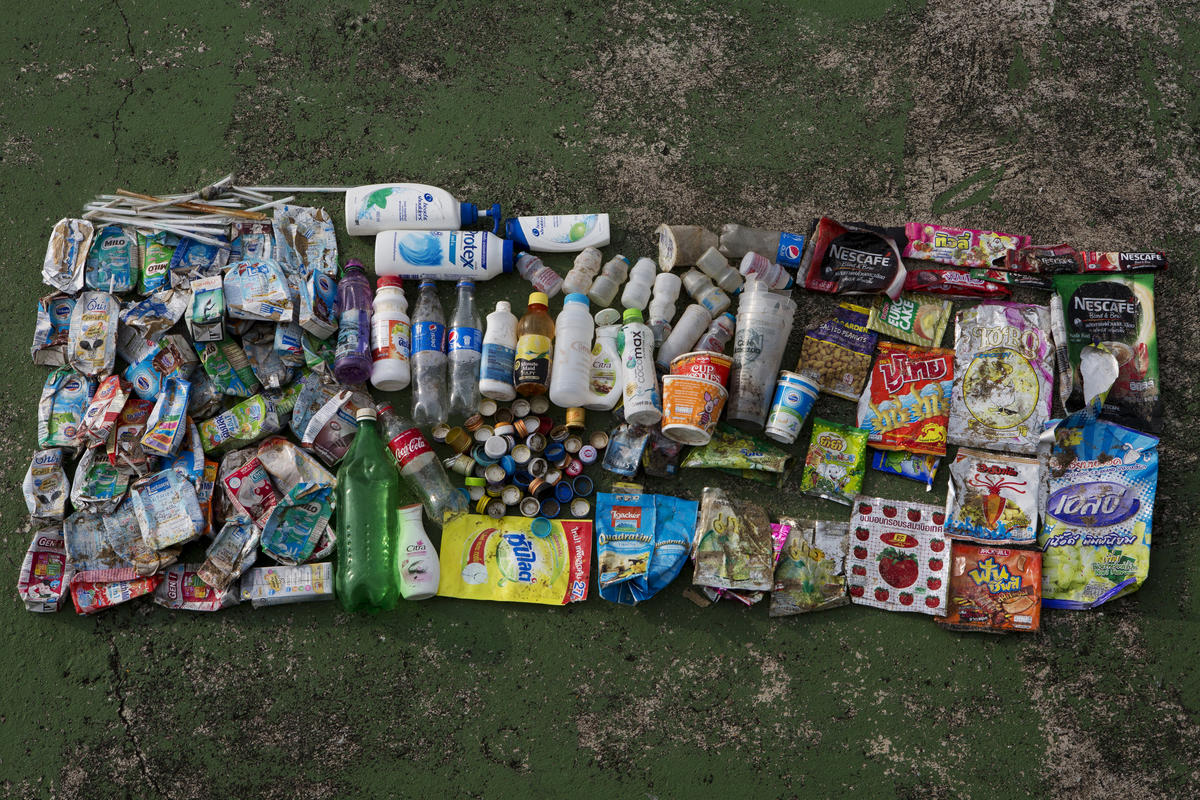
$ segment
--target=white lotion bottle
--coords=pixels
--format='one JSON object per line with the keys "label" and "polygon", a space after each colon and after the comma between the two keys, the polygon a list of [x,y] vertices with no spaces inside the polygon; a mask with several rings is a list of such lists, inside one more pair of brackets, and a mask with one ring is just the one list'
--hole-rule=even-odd
{"label": "white lotion bottle", "polygon": [[586,410],[607,411],[612,410],[621,399],[623,387],[623,376],[617,342],[620,326],[616,324],[599,326],[596,330],[592,352],[588,399],[583,405]]}
{"label": "white lotion bottle", "polygon": [[440,564],[437,553],[423,526],[423,507],[420,503],[401,507],[397,512],[398,526],[397,544],[395,554],[398,586],[402,597],[408,600],[423,600],[435,596],[440,580]]}
{"label": "white lotion bottle", "polygon": [[395,275],[405,279],[422,280],[469,280],[477,282],[487,280],[499,274],[512,272],[514,264],[513,244],[486,231],[440,229],[436,230],[393,230],[380,232],[375,239],[375,269],[378,276]]}
{"label": "white lotion bottle", "polygon": [[581,407],[589,398],[589,391],[592,357],[592,344],[594,325],[587,298],[584,294],[573,293],[566,296],[563,308],[555,321],[554,353],[549,396],[552,403],[561,408]]}
{"label": "white lotion bottle", "polygon": [[480,212],[475,204],[460,202],[444,189],[428,185],[411,183],[365,185],[348,189],[345,196],[345,219],[347,232],[352,235],[370,235],[389,230],[422,230],[457,229],[476,224],[480,217],[493,218],[497,230],[500,219],[500,205],[495,203],[490,210]]}
{"label": "white lotion bottle", "polygon": [[610,243],[610,225],[608,213],[592,214],[556,215],[541,215],[518,217],[507,220],[505,227],[506,237],[523,249],[535,252],[577,252],[589,247],[602,248]]}

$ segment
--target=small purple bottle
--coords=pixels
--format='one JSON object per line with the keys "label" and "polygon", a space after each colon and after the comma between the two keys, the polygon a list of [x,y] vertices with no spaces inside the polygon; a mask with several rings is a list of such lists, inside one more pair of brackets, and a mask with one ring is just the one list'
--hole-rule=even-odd
{"label": "small purple bottle", "polygon": [[338,284],[338,307],[340,311],[333,372],[336,379],[343,384],[357,384],[369,380],[373,363],[370,348],[370,311],[373,294],[371,286],[361,262],[351,259],[344,266],[343,275]]}

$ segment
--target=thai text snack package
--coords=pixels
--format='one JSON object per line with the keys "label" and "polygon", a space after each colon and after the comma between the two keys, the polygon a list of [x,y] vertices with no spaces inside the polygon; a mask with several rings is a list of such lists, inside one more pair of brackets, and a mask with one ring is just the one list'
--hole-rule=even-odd
{"label": "thai text snack package", "polygon": [[786,543],[775,568],[774,585],[771,595],[769,616],[776,617],[829,609],[848,604],[844,564],[847,546],[848,526],[845,522],[788,521],[792,525]]}
{"label": "thai text snack package", "polygon": [[953,311],[952,301],[934,297],[904,293],[896,300],[883,296],[876,297],[870,311],[868,326],[871,330],[908,343],[925,347],[936,347],[940,345]]}
{"label": "thai text snack package", "polygon": [[817,373],[820,392],[857,401],[870,374],[873,353],[878,339],[877,334],[867,329],[869,310],[844,301],[836,308],[834,316],[808,329],[802,343],[801,356],[796,368],[797,372],[811,371]]}
{"label": "thai text snack package", "polygon": [[818,221],[811,237],[812,244],[806,252],[798,272],[803,278],[805,287],[812,291],[843,294],[885,294],[893,298],[898,297],[904,284],[906,272],[893,231],[864,225],[845,225],[823,216]]}
{"label": "thai text snack package", "polygon": [[1160,395],[1153,278],[1152,274],[1091,274],[1054,276],[1054,287],[1063,304],[1067,343],[1072,376],[1070,397],[1066,405],[1073,409],[1084,405],[1079,371],[1081,350],[1087,345],[1100,344],[1117,358],[1119,369],[1117,379],[1105,398],[1101,417],[1138,430],[1157,433],[1162,429],[1162,404]]}
{"label": "thai text snack package", "polygon": [[952,543],[947,617],[935,619],[938,623],[955,630],[1001,633],[1012,631],[1037,631],[1040,623],[1042,554],[1038,551],[1000,548],[956,541]]}
{"label": "thai text snack package", "polygon": [[37,528],[34,532],[23,561],[18,580],[18,593],[27,610],[34,612],[58,612],[67,595],[72,572],[68,569],[61,522]]}
{"label": "thai text snack package", "polygon": [[1054,374],[1054,349],[1050,336],[1050,313],[1048,307],[1004,302],[989,302],[960,312],[957,317],[953,392],[948,427],[948,439],[951,444],[1024,454],[1035,454],[1038,439],[1050,417]]}
{"label": "thai text snack package", "polygon": [[946,429],[953,385],[954,351],[940,348],[922,348],[888,342],[880,342],[868,386],[859,399],[857,415],[858,426],[871,432],[867,443],[872,447],[883,450],[900,450],[914,453],[941,456],[946,453]]}
{"label": "thai text snack package", "polygon": [[1040,466],[1038,459],[960,448],[949,467],[950,476],[946,512],[946,533],[957,539],[967,539],[983,543],[1003,543],[1026,544],[1034,542],[1037,536]]}
{"label": "thai text snack package", "polygon": [[197,611],[217,611],[239,603],[237,588],[215,589],[206,584],[199,574],[200,565],[190,564],[175,564],[166,570],[161,581],[155,590],[153,599],[156,604],[174,610]]}
{"label": "thai text snack package", "polygon": [[593,534],[591,520],[553,519],[542,536],[534,532],[534,518],[506,516],[498,520],[484,515],[464,514],[444,523],[440,552],[441,576],[437,595],[470,599],[562,605],[586,600],[590,574]]}
{"label": "thai text snack package", "polygon": [[1043,551],[1043,605],[1052,608],[1088,609],[1138,590],[1148,575],[1153,511],[1158,469],[1157,438],[1105,420],[1090,418],[1090,408],[1067,419],[1055,429],[1048,468],[1049,480],[1044,523],[1037,542]]}
{"label": "thai text snack package", "polygon": [[843,425],[816,418],[813,422],[813,430],[800,487],[803,493],[849,505],[855,495],[861,491],[866,465],[868,431],[848,425]]}
{"label": "thai text snack package", "polygon": [[954,228],[940,225],[916,223],[907,223],[905,227],[906,244],[903,253],[904,257],[933,261],[953,267],[990,267],[995,259],[1003,260],[1007,252],[1028,246],[1031,242],[1030,236],[1001,233],[992,231]]}
{"label": "thai text snack package", "polygon": [[695,564],[693,584],[706,587],[765,592],[773,588],[774,558],[775,551],[770,521],[761,507],[732,496],[720,488],[706,487],[703,492],[694,535],[693,556]]}
{"label": "thai text snack package", "polygon": [[915,268],[908,271],[903,289],[908,292],[920,292],[950,297],[993,299],[1001,299],[1009,297],[1012,292],[1008,286],[988,280],[974,274],[978,270],[962,270],[939,267],[937,268]]}
{"label": "thai text snack package", "polygon": [[945,615],[950,552],[949,543],[943,532],[945,517],[943,509],[930,505],[874,497],[860,496],[855,498],[850,521],[851,534],[847,559],[847,581],[852,602],[889,610],[917,612],[938,616]]}

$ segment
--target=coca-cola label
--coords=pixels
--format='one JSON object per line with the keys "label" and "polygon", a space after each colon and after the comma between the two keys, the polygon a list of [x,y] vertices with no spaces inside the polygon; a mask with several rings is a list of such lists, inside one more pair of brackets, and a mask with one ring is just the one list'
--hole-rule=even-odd
{"label": "coca-cola label", "polygon": [[399,434],[389,442],[389,447],[402,469],[422,454],[433,452],[428,443],[418,429],[414,427]]}

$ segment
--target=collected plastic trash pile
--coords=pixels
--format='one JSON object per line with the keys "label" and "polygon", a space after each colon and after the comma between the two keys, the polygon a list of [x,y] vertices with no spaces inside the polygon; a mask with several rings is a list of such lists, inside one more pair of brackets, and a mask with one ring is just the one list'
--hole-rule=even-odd
{"label": "collected plastic trash pile", "polygon": [[[914,223],[895,229],[819,218],[806,235],[725,225],[719,235],[695,225],[660,225],[657,258],[603,257],[610,225],[606,214],[519,217],[503,222],[498,204],[483,212],[435,187],[410,184],[295,189],[344,193],[346,230],[375,237],[375,288],[357,260],[340,265],[334,223],[326,210],[270,199],[281,187],[238,188],[229,178],[188,195],[105,194],[53,228],[42,271],[53,293],[40,300],[31,358],[51,368],[38,408],[38,443],[23,488],[35,531],[19,576],[19,593],[30,611],[57,611],[69,595],[78,613],[91,613],[147,593],[169,609],[216,610],[246,599],[257,606],[338,597],[347,610],[379,610],[434,596],[562,604],[586,599],[593,572],[602,598],[631,605],[651,598],[693,561],[693,601],[769,602],[771,616],[857,604],[930,614],[952,628],[997,631],[1038,629],[1041,608],[1090,608],[1136,590],[1147,577],[1161,423],[1152,273],[1168,266],[1162,252],[1084,252],[1064,244],[1035,245],[1025,236]],[[797,442],[807,443],[798,490],[847,508],[825,520],[771,519],[765,508],[720,488],[704,488],[698,501],[646,492],[632,479],[712,468],[777,487],[786,485]],[[948,457],[949,499],[938,506],[862,494],[867,468],[930,484]],[[516,271],[534,289],[519,319],[511,297],[482,319],[475,306],[474,283]],[[822,319],[805,320],[800,359],[792,371],[782,361],[798,310],[790,295],[797,288],[838,296]],[[820,394],[857,403],[855,426],[814,418],[811,410]],[[387,392],[411,388],[411,415],[373,399],[368,385]],[[457,281],[457,300],[448,324],[436,291],[436,280]],[[543,263],[537,253],[577,253],[565,277]],[[588,412],[612,413],[612,430],[586,430]],[[1041,303],[1010,302],[1012,287],[1045,294]],[[403,284],[419,284],[411,318]],[[401,506],[401,482],[422,502]],[[951,298],[979,301],[955,314]],[[953,316],[952,346],[941,347]]]}

